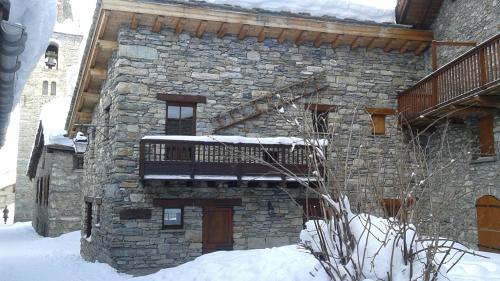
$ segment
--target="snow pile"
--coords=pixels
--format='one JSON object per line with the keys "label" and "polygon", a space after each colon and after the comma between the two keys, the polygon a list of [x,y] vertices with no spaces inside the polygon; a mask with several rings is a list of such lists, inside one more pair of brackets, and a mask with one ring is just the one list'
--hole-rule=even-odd
{"label": "snow pile", "polygon": [[40,113],[40,120],[43,128],[44,138],[44,145],[56,144],[68,146],[73,146],[73,143],[71,139],[64,137],[66,133],[65,126],[66,117],[68,113],[71,100],[71,97],[61,97],[53,100],[44,105],[43,106]]}
{"label": "snow pile", "polygon": [[[227,136],[215,135],[201,136],[171,135],[165,136],[146,136],[141,139],[146,140],[169,140],[186,141],[209,142],[227,143],[238,144],[242,143],[249,144],[254,144],[269,145],[273,144],[290,145],[304,145],[305,141],[301,138],[293,137],[279,137],[259,138],[236,136]],[[320,146],[327,145],[327,140],[318,140]]]}
{"label": "snow pile", "polygon": [[[194,281],[245,280],[274,281],[304,280],[325,281],[329,280],[324,271],[313,256],[300,249],[295,245],[269,249],[219,252],[204,255],[188,263],[172,268],[165,269],[153,274],[135,278],[129,275],[118,273],[107,264],[86,262],[81,257],[79,251],[81,234],[77,231],[66,234],[56,238],[44,238],[37,235],[31,226],[31,222],[8,225],[0,224],[0,280],[5,281],[66,281],[70,280],[99,281]],[[447,274],[452,281],[473,281],[500,280],[500,254],[480,253],[491,258],[485,259],[473,256],[466,256]]]}
{"label": "snow pile", "polygon": [[[337,278],[341,280],[349,276],[357,276],[359,272],[368,280],[404,281],[409,280],[424,280],[422,275],[424,271],[426,259],[426,253],[413,225],[407,225],[406,231],[402,231],[403,226],[399,227],[396,221],[392,219],[385,219],[366,214],[355,214],[351,212],[347,198],[343,203],[345,212],[341,212],[340,204],[330,199],[329,204],[339,213],[346,213],[353,244],[352,257],[345,263],[342,258],[348,256],[349,249],[345,242],[341,241],[336,233],[348,233],[340,222],[336,223],[334,219],[330,221],[316,220],[306,222],[306,229],[302,230],[300,237],[303,244],[314,252],[320,252],[327,253],[332,264],[332,271]],[[403,255],[405,246],[415,254],[412,264],[405,262]],[[447,280],[445,268],[440,268],[437,280]],[[325,242],[321,244],[323,238]]]}
{"label": "snow pile", "polygon": [[14,105],[18,103],[21,94],[25,84],[31,73],[37,64],[40,58],[45,52],[56,21],[57,9],[57,0],[16,0],[11,2],[11,6],[9,22],[15,23],[19,23],[26,27],[26,31],[28,35],[25,50],[19,57],[21,64],[20,68],[17,73],[17,79],[15,87]]}
{"label": "snow pile", "polygon": [[312,16],[328,16],[335,17],[339,19],[351,19],[363,21],[372,21],[380,23],[395,23],[395,9],[397,2],[396,0],[291,0],[287,1],[279,0],[242,0],[238,1],[230,0],[202,0],[204,1],[182,0],[185,2],[205,2],[215,4],[223,4],[251,9],[254,8],[276,12],[288,12],[300,14],[309,14]]}

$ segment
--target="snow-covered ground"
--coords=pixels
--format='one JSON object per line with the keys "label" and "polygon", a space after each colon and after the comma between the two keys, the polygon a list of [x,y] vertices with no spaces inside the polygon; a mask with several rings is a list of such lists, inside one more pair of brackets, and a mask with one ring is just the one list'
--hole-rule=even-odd
{"label": "snow-covered ground", "polygon": [[[29,222],[0,226],[0,280],[5,281],[91,281],[95,280],[118,281],[128,280],[132,281],[197,280],[233,280],[244,281],[257,280],[261,281],[272,280],[315,280],[322,281],[328,279],[314,258],[294,245],[269,249],[225,252],[218,252],[201,256],[195,260],[177,267],[163,270],[151,275],[135,278],[129,275],[117,273],[114,269],[105,264],[85,262],[80,256],[79,251],[80,232],[74,232],[55,238],[44,238],[37,235]],[[464,257],[449,274],[450,281],[475,281],[500,280],[500,255],[485,253],[480,253],[491,258],[485,259],[472,256]]]}

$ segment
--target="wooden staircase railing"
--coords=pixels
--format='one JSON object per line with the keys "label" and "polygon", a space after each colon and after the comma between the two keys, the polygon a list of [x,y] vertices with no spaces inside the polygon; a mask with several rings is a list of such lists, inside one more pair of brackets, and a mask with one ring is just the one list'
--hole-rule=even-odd
{"label": "wooden staircase railing", "polygon": [[500,83],[500,34],[497,34],[479,45],[468,51],[452,61],[441,67],[424,78],[416,84],[398,95],[398,109],[402,119],[409,122],[430,111],[476,95],[482,91]]}
{"label": "wooden staircase railing", "polygon": [[319,72],[305,79],[305,80],[293,83],[280,88],[265,95],[254,99],[239,106],[223,112],[214,117],[213,119],[217,125],[215,127],[213,131],[215,133],[221,130],[243,122],[261,115],[277,108],[283,106],[301,98],[309,96],[328,87],[326,82],[321,82],[325,76],[325,72]]}

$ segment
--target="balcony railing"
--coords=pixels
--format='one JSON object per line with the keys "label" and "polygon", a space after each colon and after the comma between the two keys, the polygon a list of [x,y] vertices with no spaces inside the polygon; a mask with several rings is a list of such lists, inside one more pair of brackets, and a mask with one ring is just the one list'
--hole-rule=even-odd
{"label": "balcony railing", "polygon": [[455,102],[465,100],[495,87],[500,83],[500,33],[470,50],[432,73],[420,81],[412,87],[399,94],[398,99],[398,109],[401,115],[404,120],[410,121],[426,113],[444,106],[449,105]]}
{"label": "balcony railing", "polygon": [[[140,175],[142,179],[172,179],[187,180],[191,179],[208,180],[265,180],[270,181],[277,180],[291,180],[295,179],[284,174],[290,173],[297,177],[304,177],[309,178],[310,173],[307,162],[307,148],[302,144],[271,144],[265,141],[261,143],[238,143],[222,141],[208,141],[202,137],[197,138],[203,140],[190,140],[186,136],[179,139],[162,139],[162,137],[144,137],[140,143]],[[283,169],[289,173],[282,173]]]}

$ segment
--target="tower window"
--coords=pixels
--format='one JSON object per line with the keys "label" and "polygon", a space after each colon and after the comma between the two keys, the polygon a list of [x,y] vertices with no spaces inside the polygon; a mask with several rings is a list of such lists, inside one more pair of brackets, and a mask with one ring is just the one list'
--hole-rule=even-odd
{"label": "tower window", "polygon": [[45,55],[45,64],[48,69],[57,69],[58,65],[58,48],[57,44],[53,43],[51,43],[46,50]]}
{"label": "tower window", "polygon": [[51,82],[51,95],[54,96],[56,95],[56,82]]}
{"label": "tower window", "polygon": [[48,95],[48,81],[43,81],[42,91],[42,95]]}

